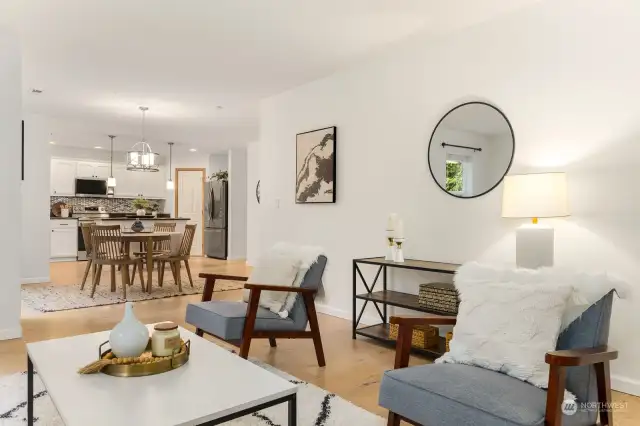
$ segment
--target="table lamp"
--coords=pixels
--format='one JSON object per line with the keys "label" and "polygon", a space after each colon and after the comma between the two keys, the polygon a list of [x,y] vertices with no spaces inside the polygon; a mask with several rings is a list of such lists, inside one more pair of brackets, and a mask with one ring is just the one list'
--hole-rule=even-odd
{"label": "table lamp", "polygon": [[554,256],[554,228],[537,223],[539,218],[562,217],[570,215],[568,206],[566,177],[565,173],[539,173],[535,174],[510,175],[505,177],[503,189],[502,217],[509,218],[532,218],[532,223],[521,226],[516,231],[516,263],[518,267],[533,269],[548,266],[553,266]]}

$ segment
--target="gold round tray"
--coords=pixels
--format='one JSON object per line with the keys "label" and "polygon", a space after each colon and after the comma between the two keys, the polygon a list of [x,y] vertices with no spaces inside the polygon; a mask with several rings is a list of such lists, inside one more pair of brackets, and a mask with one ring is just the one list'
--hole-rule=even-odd
{"label": "gold round tray", "polygon": [[[180,349],[176,349],[171,357],[167,359],[161,359],[151,356],[151,338],[145,351],[141,356],[148,357],[152,362],[146,363],[124,364],[114,364],[108,365],[102,368],[101,372],[112,376],[123,377],[140,377],[164,373],[180,367],[188,362],[190,353],[190,340],[182,343]],[[103,352],[102,347],[110,342],[106,341],[99,346],[99,360],[108,359],[114,355],[107,356],[113,352],[109,349]]]}

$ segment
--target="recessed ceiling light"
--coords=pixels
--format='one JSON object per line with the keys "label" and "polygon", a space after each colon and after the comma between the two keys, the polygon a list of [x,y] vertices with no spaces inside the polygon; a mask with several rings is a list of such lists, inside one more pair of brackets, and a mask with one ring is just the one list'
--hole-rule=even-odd
{"label": "recessed ceiling light", "polygon": [[102,147],[100,146],[94,146],[95,149],[102,149]]}
{"label": "recessed ceiling light", "polygon": [[50,141],[49,143],[53,145],[57,144],[56,143],[55,141]]}
{"label": "recessed ceiling light", "polygon": [[194,148],[192,148],[188,150],[191,152],[195,152],[198,150]]}

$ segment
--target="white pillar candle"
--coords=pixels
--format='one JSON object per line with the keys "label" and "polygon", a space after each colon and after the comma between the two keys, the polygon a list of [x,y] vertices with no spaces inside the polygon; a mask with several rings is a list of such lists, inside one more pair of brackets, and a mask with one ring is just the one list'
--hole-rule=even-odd
{"label": "white pillar candle", "polygon": [[396,227],[397,220],[397,216],[395,213],[391,213],[388,218],[387,226],[387,230],[390,231],[395,231]]}
{"label": "white pillar candle", "polygon": [[395,237],[398,238],[404,238],[404,226],[403,221],[402,219],[398,219],[396,224],[395,231]]}

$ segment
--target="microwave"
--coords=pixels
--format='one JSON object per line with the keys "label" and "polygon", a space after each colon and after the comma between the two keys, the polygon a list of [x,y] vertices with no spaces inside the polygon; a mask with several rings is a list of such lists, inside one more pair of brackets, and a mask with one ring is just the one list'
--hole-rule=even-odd
{"label": "microwave", "polygon": [[76,178],[75,183],[75,192],[76,196],[106,197],[108,195],[107,180],[98,178]]}

